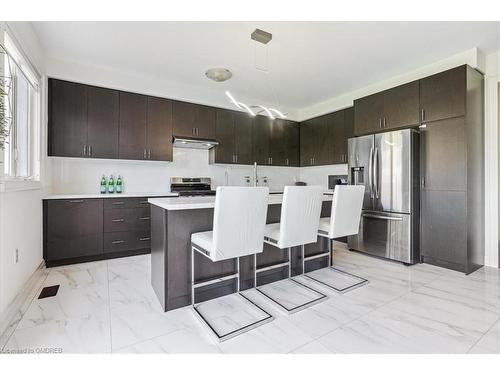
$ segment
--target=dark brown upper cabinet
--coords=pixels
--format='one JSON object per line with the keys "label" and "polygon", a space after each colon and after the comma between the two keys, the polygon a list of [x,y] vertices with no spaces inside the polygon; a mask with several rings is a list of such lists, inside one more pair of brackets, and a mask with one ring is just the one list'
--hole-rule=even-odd
{"label": "dark brown upper cabinet", "polygon": [[463,65],[456,68],[433,75],[420,80],[420,98],[421,122],[428,122],[461,116],[465,115],[466,109],[466,76],[467,66]]}
{"label": "dark brown upper cabinet", "polygon": [[355,124],[355,135],[363,135],[383,130],[384,102],[384,93],[377,93],[355,100],[354,102]]}
{"label": "dark brown upper cabinet", "polygon": [[355,121],[355,135],[361,135],[368,134],[395,129],[414,126],[418,125],[420,121],[419,112],[419,82],[415,81],[394,88],[359,99],[354,101]]}
{"label": "dark brown upper cabinet", "polygon": [[173,104],[173,136],[197,138],[215,139],[215,130],[216,114],[215,108],[191,103],[186,102],[174,101]]}
{"label": "dark brown upper cabinet", "polygon": [[420,123],[419,106],[419,81],[415,81],[384,91],[384,108],[383,129],[396,129],[406,127],[415,126]]}
{"label": "dark brown upper cabinet", "polygon": [[119,91],[90,86],[87,86],[87,93],[88,104],[87,115],[87,138],[88,152],[87,157],[105,158],[114,159],[118,158],[119,152],[118,146],[119,132]]}
{"label": "dark brown upper cabinet", "polygon": [[347,149],[345,131],[344,127],[345,117],[344,110],[334,112],[326,116],[326,123],[328,134],[328,142],[331,147],[326,147],[327,153],[324,162],[328,164],[335,164],[347,162]]}
{"label": "dark brown upper cabinet", "polygon": [[173,135],[172,126],[172,101],[167,99],[152,97],[147,97],[147,115],[146,138],[146,155],[148,160],[165,161],[173,161],[172,137]]}
{"label": "dark brown upper cabinet", "polygon": [[120,115],[119,138],[119,158],[123,159],[140,160],[147,159],[146,136],[147,110],[147,97],[142,95],[124,92],[120,92]]}
{"label": "dark brown upper cabinet", "polygon": [[220,143],[210,151],[210,163],[236,164],[249,164],[253,163],[252,152],[252,118],[246,113],[222,109],[216,109],[216,128],[215,139]]}
{"label": "dark brown upper cabinet", "polygon": [[48,155],[53,156],[76,157],[87,157],[87,88],[85,85],[53,79],[49,79],[48,96],[49,101],[48,114]]}
{"label": "dark brown upper cabinet", "polygon": [[298,167],[300,163],[299,162],[300,157],[299,138],[299,127],[298,123],[292,121],[279,119],[281,120],[276,120],[283,123],[282,134],[282,138],[280,143],[283,156],[279,158],[280,165],[294,167]]}
{"label": "dark brown upper cabinet", "polygon": [[253,130],[252,134],[253,142],[253,156],[254,161],[261,165],[272,165],[271,147],[274,146],[271,144],[272,130],[273,120],[266,116],[258,115],[253,118]]}

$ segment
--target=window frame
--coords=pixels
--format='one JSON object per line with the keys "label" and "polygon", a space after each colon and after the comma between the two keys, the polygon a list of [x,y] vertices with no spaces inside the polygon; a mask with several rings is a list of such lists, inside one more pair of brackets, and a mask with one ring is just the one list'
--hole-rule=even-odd
{"label": "window frame", "polygon": [[[0,27],[0,41],[7,52],[11,67],[14,72],[10,72],[11,78],[11,111],[12,123],[10,129],[9,139],[11,146],[9,151],[0,150],[3,153],[9,153],[9,174],[5,173],[6,166],[2,166],[0,173],[1,174],[0,183],[4,182],[4,188],[0,190],[18,190],[33,189],[41,187],[40,176],[41,164],[41,147],[40,143],[41,139],[41,103],[42,99],[41,90],[41,79],[40,75],[25,56],[12,34],[6,29]],[[16,155],[19,151],[17,147],[18,138],[17,135],[17,109],[18,81],[21,74],[26,81],[28,86],[27,92],[27,112],[28,133],[26,143],[28,176],[18,176],[18,163]]]}

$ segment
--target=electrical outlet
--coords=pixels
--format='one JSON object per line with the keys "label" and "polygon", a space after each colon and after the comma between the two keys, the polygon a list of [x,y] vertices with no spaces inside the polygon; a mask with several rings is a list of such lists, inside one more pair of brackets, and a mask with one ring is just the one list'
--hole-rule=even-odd
{"label": "electrical outlet", "polygon": [[16,265],[19,261],[19,250],[17,247],[15,250],[15,263]]}

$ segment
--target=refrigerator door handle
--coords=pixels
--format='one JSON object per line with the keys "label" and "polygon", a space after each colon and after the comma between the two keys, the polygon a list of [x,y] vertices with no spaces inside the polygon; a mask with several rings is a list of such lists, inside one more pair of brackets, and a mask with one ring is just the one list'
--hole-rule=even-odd
{"label": "refrigerator door handle", "polygon": [[379,165],[378,148],[376,147],[374,151],[373,162],[373,182],[375,193],[376,200],[377,199],[379,199],[378,176],[379,178]]}
{"label": "refrigerator door handle", "polygon": [[369,156],[368,169],[369,167],[368,173],[368,177],[369,179],[368,183],[370,191],[370,198],[372,199],[374,198],[373,191],[373,147],[370,147],[370,152]]}
{"label": "refrigerator door handle", "polygon": [[379,219],[394,221],[401,221],[404,220],[400,217],[393,217],[380,215],[370,214],[362,214],[363,217],[365,217]]}

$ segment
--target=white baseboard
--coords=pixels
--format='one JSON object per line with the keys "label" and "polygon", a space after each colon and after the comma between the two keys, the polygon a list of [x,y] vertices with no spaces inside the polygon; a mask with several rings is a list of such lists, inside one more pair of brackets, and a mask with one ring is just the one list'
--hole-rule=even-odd
{"label": "white baseboard", "polygon": [[4,347],[26,311],[39,291],[48,274],[48,272],[43,261],[34,272],[11,303],[1,315],[0,313],[0,348]]}

